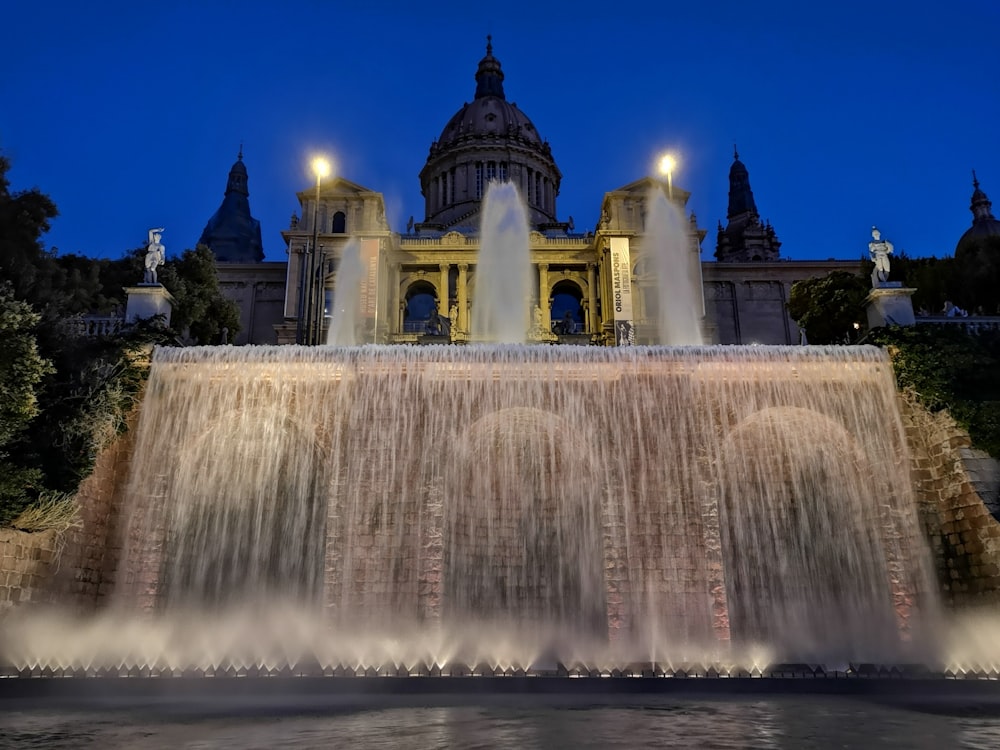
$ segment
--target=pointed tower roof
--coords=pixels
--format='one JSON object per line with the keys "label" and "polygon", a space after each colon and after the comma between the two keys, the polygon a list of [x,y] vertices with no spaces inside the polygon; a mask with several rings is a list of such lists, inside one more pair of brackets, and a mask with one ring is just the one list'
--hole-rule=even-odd
{"label": "pointed tower roof", "polygon": [[748,169],[740,160],[738,152],[734,144],[734,161],[729,172],[729,198],[726,227],[719,226],[715,257],[722,262],[740,262],[775,261],[779,259],[780,242],[770,222],[762,225],[750,185]]}
{"label": "pointed tower roof", "polygon": [[747,212],[754,214],[758,214],[750,184],[748,171],[745,165],[740,161],[738,152],[734,143],[734,161],[730,169],[729,176],[730,187],[727,217],[731,219]]}
{"label": "pointed tower roof", "polygon": [[260,222],[252,217],[249,204],[248,175],[244,162],[241,144],[237,159],[230,170],[223,202],[219,208],[209,220],[198,242],[211,248],[218,262],[251,263],[263,261],[264,255],[262,246]]}

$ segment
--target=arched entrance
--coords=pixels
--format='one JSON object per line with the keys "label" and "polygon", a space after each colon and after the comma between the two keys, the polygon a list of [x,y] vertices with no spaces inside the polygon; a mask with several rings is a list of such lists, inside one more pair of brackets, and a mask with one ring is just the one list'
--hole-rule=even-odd
{"label": "arched entrance", "polygon": [[554,332],[560,335],[572,335],[586,332],[583,305],[583,292],[577,284],[568,280],[561,280],[554,285],[551,293],[552,297],[551,318]]}
{"label": "arched entrance", "polygon": [[436,291],[432,283],[426,280],[419,280],[410,285],[406,290],[403,317],[403,333],[440,334],[442,329]]}

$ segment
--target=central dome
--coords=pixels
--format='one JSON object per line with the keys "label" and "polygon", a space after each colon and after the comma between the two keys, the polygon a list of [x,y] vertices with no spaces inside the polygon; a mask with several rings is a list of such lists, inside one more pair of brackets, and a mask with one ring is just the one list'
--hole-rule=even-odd
{"label": "central dome", "polygon": [[543,143],[530,119],[514,104],[496,96],[484,96],[464,105],[449,121],[443,130],[437,142],[439,148],[446,147],[464,137],[513,135],[528,143],[541,147]]}
{"label": "central dome", "polygon": [[490,181],[509,181],[516,185],[527,205],[529,220],[536,229],[556,222],[556,201],[562,176],[552,157],[549,143],[541,138],[531,120],[513,103],[507,101],[503,89],[504,76],[499,60],[494,56],[489,36],[485,56],[480,62],[475,77],[477,85],[473,101],[465,104],[449,120],[438,139],[431,146],[427,162],[420,175],[422,193],[425,198],[425,219],[420,229],[477,231],[482,198]]}

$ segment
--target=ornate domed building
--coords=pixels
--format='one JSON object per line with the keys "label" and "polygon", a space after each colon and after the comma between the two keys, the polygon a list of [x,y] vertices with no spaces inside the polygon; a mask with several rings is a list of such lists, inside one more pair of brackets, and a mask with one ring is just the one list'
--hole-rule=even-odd
{"label": "ornate domed building", "polygon": [[970,210],[973,215],[972,225],[962,236],[957,244],[955,251],[955,259],[960,260],[987,250],[1000,254],[1000,221],[993,216],[991,211],[992,205],[985,192],[981,188],[975,172],[973,170],[973,183],[974,191],[971,198]]}
{"label": "ornate domed building", "polygon": [[[488,36],[485,55],[476,67],[474,96],[451,116],[430,149],[419,179],[426,210],[421,222],[408,221],[405,231],[393,231],[387,222],[383,194],[338,176],[298,192],[300,210],[281,234],[287,244],[288,263],[220,263],[220,282],[242,308],[244,328],[233,343],[324,343],[344,250],[352,240],[360,246],[363,267],[358,329],[361,341],[384,343],[469,343],[471,310],[477,287],[491,282],[477,273],[480,215],[488,184],[497,181],[516,185],[530,224],[530,256],[533,284],[529,299],[510,302],[527,306],[533,322],[527,338],[538,343],[615,345],[615,331],[626,315],[636,343],[659,343],[654,275],[640,245],[646,230],[647,202],[660,190],[684,216],[688,245],[686,266],[675,270],[695,283],[694,305],[705,343],[797,344],[800,335],[785,306],[793,282],[839,269],[857,270],[857,260],[789,263],[777,256],[780,245],[772,227],[760,223],[746,169],[737,157],[730,173],[729,228],[720,231],[716,263],[701,261],[701,244],[706,234],[686,208],[690,193],[647,176],[605,193],[588,228],[578,232],[571,221],[561,221],[556,207],[562,178],[549,144],[528,115],[507,98],[502,68]],[[610,303],[614,296],[613,260],[632,293],[631,315]]]}
{"label": "ornate domed building", "polygon": [[539,229],[560,228],[556,218],[556,204],[561,178],[549,145],[540,135],[532,122],[516,105],[506,100],[503,85],[504,77],[499,60],[493,54],[491,40],[488,36],[486,55],[479,63],[474,98],[451,117],[437,140],[431,144],[427,162],[420,174],[421,190],[425,200],[425,219],[418,229],[454,229],[466,232],[477,232],[479,225],[479,211],[486,187],[490,181],[509,181],[517,185],[528,209],[530,224]]}

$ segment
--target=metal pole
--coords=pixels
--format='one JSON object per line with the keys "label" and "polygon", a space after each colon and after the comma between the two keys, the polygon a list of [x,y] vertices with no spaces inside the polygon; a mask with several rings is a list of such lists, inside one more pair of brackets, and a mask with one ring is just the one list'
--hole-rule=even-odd
{"label": "metal pole", "polygon": [[305,340],[305,330],[306,326],[305,315],[306,308],[307,270],[307,245],[303,244],[300,250],[298,303],[296,333],[296,344],[303,344]]}
{"label": "metal pole", "polygon": [[317,249],[317,274],[314,280],[316,288],[316,301],[313,319],[314,330],[313,345],[318,345],[322,343],[322,334],[325,309],[325,252],[323,246],[319,245]]}
{"label": "metal pole", "polygon": [[313,234],[311,251],[309,255],[309,287],[306,311],[305,315],[307,328],[306,327],[305,344],[314,345],[314,329],[313,322],[316,286],[316,258],[318,242],[318,207],[320,199],[321,175],[317,172],[316,192],[314,201],[312,222]]}

